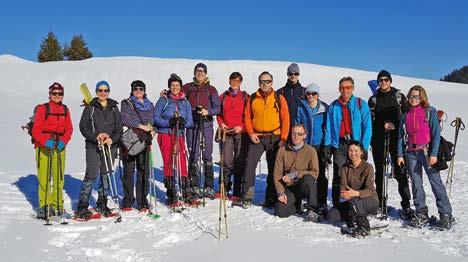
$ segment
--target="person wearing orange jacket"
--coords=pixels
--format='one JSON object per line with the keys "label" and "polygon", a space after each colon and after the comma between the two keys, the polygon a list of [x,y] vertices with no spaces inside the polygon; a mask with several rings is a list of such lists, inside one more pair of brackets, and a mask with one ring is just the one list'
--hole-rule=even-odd
{"label": "person wearing orange jacket", "polygon": [[244,177],[242,183],[242,197],[239,203],[234,203],[234,205],[240,205],[245,208],[250,207],[254,196],[255,188],[255,170],[258,162],[264,152],[266,153],[268,172],[266,189],[264,207],[273,207],[276,201],[277,197],[273,179],[273,174],[276,156],[278,150],[280,146],[284,146],[288,137],[290,126],[290,120],[288,106],[284,97],[273,90],[273,77],[269,72],[265,71],[258,76],[259,88],[256,92],[252,94],[245,108],[244,117],[245,128],[250,138],[250,142],[247,157]]}
{"label": "person wearing orange jacket", "polygon": [[[224,158],[223,169],[225,188],[225,192],[229,192],[233,186],[233,192],[232,196],[238,198],[240,197],[242,177],[244,172],[245,160],[245,156],[249,138],[245,132],[244,117],[245,108],[250,96],[244,91],[240,89],[243,79],[242,75],[238,72],[232,72],[229,78],[229,83],[230,87],[220,95],[221,107],[221,111],[217,118],[219,127],[226,132],[226,136],[223,148],[224,148]],[[231,176],[233,176],[233,182],[231,182]]]}
{"label": "person wearing orange jacket", "polygon": [[[65,158],[65,148],[71,138],[73,130],[69,109],[62,103],[64,95],[64,87],[59,83],[53,83],[49,88],[49,102],[39,105],[34,116],[33,125],[31,134],[35,146],[36,152],[37,175],[39,184],[38,190],[39,206],[36,211],[38,219],[45,219],[50,216],[56,215],[60,215],[64,212],[62,196],[62,192],[64,184]],[[52,183],[50,183],[49,176],[52,176]]]}

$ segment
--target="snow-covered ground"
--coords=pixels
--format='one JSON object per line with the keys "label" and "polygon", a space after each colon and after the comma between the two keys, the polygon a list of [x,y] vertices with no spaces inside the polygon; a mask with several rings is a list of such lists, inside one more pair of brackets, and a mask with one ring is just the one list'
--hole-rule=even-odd
{"label": "snow-covered ground", "polygon": [[[97,58],[79,62],[32,63],[7,54],[0,57],[0,80],[3,101],[0,105],[0,145],[3,150],[0,154],[0,245],[1,261],[240,261],[282,261],[290,259],[297,261],[323,260],[328,261],[341,261],[350,257],[364,261],[442,261],[468,261],[468,216],[464,204],[468,196],[468,149],[466,145],[466,134],[462,131],[459,138],[451,200],[457,223],[450,231],[412,230],[403,228],[396,209],[390,213],[389,227],[364,240],[351,239],[340,234],[339,229],[328,224],[304,223],[300,217],[281,219],[271,216],[271,211],[255,206],[248,210],[228,207],[229,237],[219,243],[217,239],[219,201],[208,201],[206,208],[192,208],[181,214],[170,213],[162,204],[165,190],[162,184],[161,157],[155,154],[160,220],[155,220],[132,211],[123,214],[123,222],[117,224],[111,219],[45,227],[42,222],[31,218],[37,199],[34,155],[28,136],[19,127],[27,121],[35,104],[46,102],[48,86],[54,81],[61,82],[65,87],[65,103],[69,106],[75,127],[74,135],[67,151],[67,156],[64,197],[66,210],[75,208],[84,168],[84,141],[78,130],[78,121],[81,114],[79,85],[84,81],[92,88],[98,80],[107,79],[111,85],[111,96],[119,101],[129,95],[131,80],[140,79],[146,82],[150,99],[155,101],[161,89],[166,88],[168,75],[173,72],[178,73],[186,83],[190,81],[196,60],[125,57]],[[419,84],[426,88],[432,105],[447,112],[450,120],[445,123],[443,135],[452,141],[454,129],[448,125],[457,115],[466,119],[465,102],[468,97],[468,85],[463,85],[397,76],[393,76],[393,84],[405,93],[412,85]],[[273,73],[275,89],[285,84],[288,62],[248,61],[204,61],[208,66],[208,74],[220,92],[227,88],[227,78],[232,71],[240,71],[244,76],[243,88],[251,93],[257,88],[256,79],[261,71],[267,70]],[[321,88],[321,98],[328,103],[337,97],[338,80],[344,76],[352,76],[356,83],[356,95],[366,99],[370,96],[367,80],[376,78],[376,73],[349,69],[300,63],[302,84],[316,82]],[[261,174],[257,178],[256,202],[260,202],[265,189],[266,164],[263,160]],[[396,181],[392,179],[389,184],[390,205],[399,208],[399,199]],[[427,201],[431,214],[436,215],[435,200],[426,182]],[[218,158],[218,151],[215,147],[214,159]],[[373,219],[370,224],[383,223]],[[445,182],[446,171],[441,175]],[[160,151],[155,144],[155,153]]]}

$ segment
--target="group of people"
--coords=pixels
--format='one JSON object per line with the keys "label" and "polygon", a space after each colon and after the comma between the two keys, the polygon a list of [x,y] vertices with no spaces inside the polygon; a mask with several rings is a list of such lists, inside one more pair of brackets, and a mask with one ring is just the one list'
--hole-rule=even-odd
{"label": "group of people", "polygon": [[[217,195],[215,190],[212,155],[215,137],[214,120],[218,123],[218,132],[223,132],[223,175],[225,189],[234,205],[249,209],[254,198],[257,165],[263,153],[266,154],[268,173],[263,208],[274,208],[276,217],[287,217],[297,213],[304,215],[306,220],[318,222],[325,217],[331,222],[344,221],[360,235],[369,235],[370,228],[367,216],[387,208],[383,185],[387,153],[391,156],[392,173],[398,182],[398,190],[401,197],[401,218],[409,221],[409,225],[420,226],[428,222],[428,213],[422,179],[422,168],[426,172],[437,203],[440,227],[448,229],[453,221],[450,202],[438,171],[430,166],[436,164],[440,138],[440,129],[435,109],[429,105],[427,93],[422,86],[413,86],[406,96],[392,86],[392,75],[383,69],[376,77],[380,88],[367,101],[353,95],[355,88],[353,77],[344,77],[338,81],[339,98],[328,104],[320,99],[320,87],[313,83],[305,87],[299,82],[300,70],[296,62],[287,67],[287,83],[281,88],[274,90],[273,75],[265,70],[258,77],[258,90],[250,95],[241,89],[243,78],[241,73],[233,72],[229,77],[229,88],[220,94],[207,77],[207,65],[200,63],[195,66],[193,81],[184,85],[180,77],[174,74],[169,77],[166,90],[162,91],[155,105],[146,97],[146,84],[138,79],[131,83],[130,96],[120,103],[120,110],[116,101],[109,98],[110,86],[105,80],[96,84],[96,97],[84,108],[80,122],[80,130],[86,141],[86,170],[75,215],[81,218],[90,217],[93,211],[89,208],[89,200],[93,183],[99,176],[100,184],[95,210],[107,217],[112,211],[108,208],[106,194],[109,189],[107,161],[113,162],[119,154],[123,164],[122,184],[123,190],[122,211],[136,206],[141,211],[149,209],[148,195],[152,140],[155,136],[162,154],[164,181],[168,205],[195,204],[203,197],[214,199]],[[73,130],[69,109],[63,104],[64,88],[58,82],[49,87],[49,102],[38,106],[31,135],[35,143],[39,185],[39,205],[37,216],[42,219],[49,213],[63,212],[63,205],[58,192],[62,190],[66,146],[70,140]],[[133,131],[146,146],[140,151],[134,154],[120,142],[127,131]],[[327,206],[328,185],[327,172],[329,164],[333,166],[331,210]],[[49,175],[53,176],[53,189],[51,195],[46,191]],[[411,209],[408,173],[410,177],[415,210]],[[366,161],[371,147],[375,166]],[[106,146],[111,155],[107,160],[103,151]],[[137,178],[134,185],[134,171]]]}

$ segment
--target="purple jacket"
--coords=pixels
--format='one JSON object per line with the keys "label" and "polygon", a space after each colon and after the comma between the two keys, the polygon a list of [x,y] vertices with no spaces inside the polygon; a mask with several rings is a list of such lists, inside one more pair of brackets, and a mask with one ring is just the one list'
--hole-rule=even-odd
{"label": "purple jacket", "polygon": [[[208,81],[202,85],[198,85],[193,82],[185,84],[182,89],[182,91],[186,96],[190,103],[193,113],[193,120],[196,125],[198,122],[198,114],[194,111],[198,105],[208,110],[210,116],[214,117],[216,115],[220,114],[221,106],[219,95],[215,87],[211,86]],[[207,121],[203,123],[205,127],[213,125],[212,121]]]}
{"label": "purple jacket", "polygon": [[[153,120],[154,106],[152,102],[150,102],[150,110],[144,111],[139,110],[135,106],[135,109],[134,109],[130,103],[129,99],[124,99],[121,103],[121,107],[122,121],[123,125],[132,128],[138,127],[141,124],[145,124],[149,123],[153,124],[154,118]],[[142,121],[140,121],[140,119],[138,115],[135,110],[137,109]]]}

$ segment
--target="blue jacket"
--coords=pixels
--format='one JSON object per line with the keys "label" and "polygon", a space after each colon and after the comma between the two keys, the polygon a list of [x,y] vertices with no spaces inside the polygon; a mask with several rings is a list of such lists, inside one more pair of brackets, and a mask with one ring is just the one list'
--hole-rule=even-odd
{"label": "blue jacket", "polygon": [[[361,142],[366,152],[369,148],[370,142],[372,134],[372,121],[369,107],[366,101],[355,96],[352,96],[348,103],[348,107],[350,111],[351,115],[351,126],[353,135],[352,139]],[[338,148],[339,143],[339,139],[340,127],[342,119],[342,107],[339,101],[335,100],[329,107],[328,116],[328,120],[330,124],[330,129],[328,129],[327,136],[326,140],[329,140],[332,147]],[[358,99],[360,101],[358,104]],[[360,102],[360,106],[358,105]]]}
{"label": "blue jacket", "polygon": [[299,104],[297,114],[295,118],[295,123],[297,124],[302,123],[307,130],[307,135],[306,140],[307,144],[314,146],[326,145],[330,145],[330,140],[327,140],[326,131],[330,129],[330,125],[327,119],[327,115],[329,107],[324,101],[318,100],[318,108],[316,113],[314,114],[312,109],[306,99],[302,99]]}
{"label": "blue jacket", "polygon": [[[172,134],[172,129],[169,124],[169,120],[173,117],[175,111],[178,111],[181,117],[182,117],[186,120],[185,128],[189,128],[193,127],[192,111],[190,103],[185,99],[183,99],[176,101],[169,97],[160,97],[157,102],[155,107],[154,114],[154,122],[158,133]],[[182,134],[184,130],[180,130],[180,134]]]}
{"label": "blue jacket", "polygon": [[[429,151],[430,156],[436,156],[437,158],[440,142],[441,132],[437,116],[437,111],[434,107],[430,107],[425,110],[429,110],[429,123],[431,138],[430,147],[430,153]],[[398,157],[403,157],[405,150],[404,145],[406,145],[406,140],[404,141],[406,134],[405,124],[407,112],[402,117],[400,121],[398,140],[397,149],[397,153]]]}

